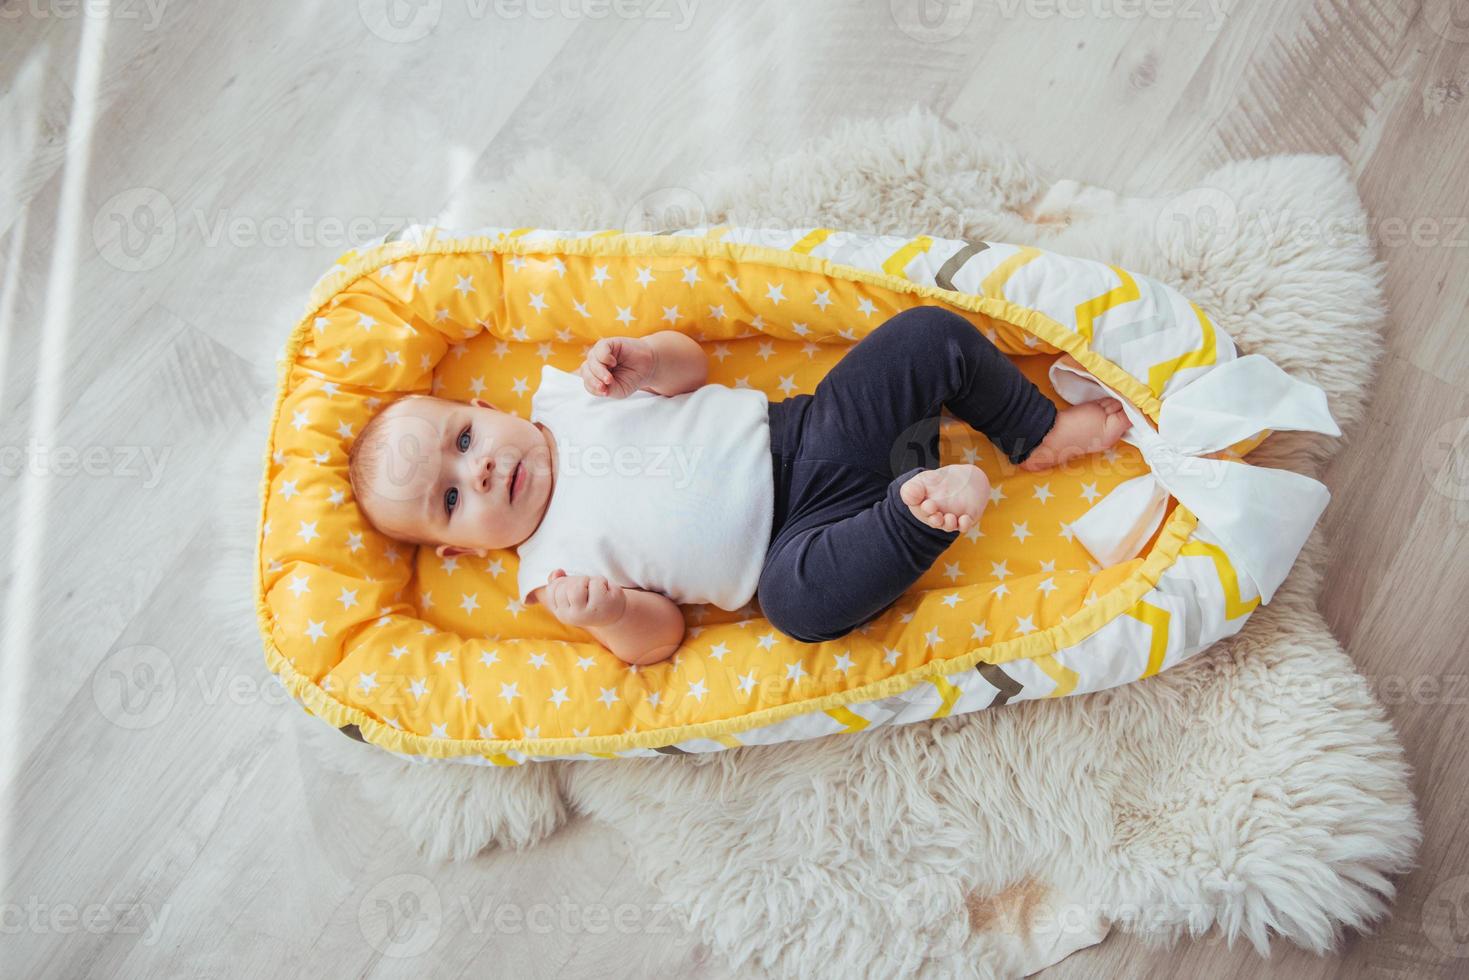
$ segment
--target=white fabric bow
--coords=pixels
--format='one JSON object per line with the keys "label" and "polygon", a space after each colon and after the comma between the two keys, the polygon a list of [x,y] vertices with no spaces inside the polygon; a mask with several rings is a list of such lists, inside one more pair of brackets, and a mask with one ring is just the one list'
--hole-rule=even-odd
{"label": "white fabric bow", "polygon": [[1111,397],[1121,401],[1132,425],[1122,439],[1138,448],[1152,472],[1121,483],[1070,526],[1077,538],[1101,564],[1108,567],[1137,555],[1161,523],[1169,495],[1184,504],[1221,543],[1238,570],[1249,577],[1264,602],[1269,602],[1289,571],[1331,495],[1322,483],[1298,473],[1205,457],[1264,430],[1300,430],[1340,436],[1322,389],[1292,377],[1262,355],[1248,355],[1219,365],[1163,399],[1156,432],[1141,411],[1079,367],[1056,361],[1049,375],[1058,393],[1071,404]]}

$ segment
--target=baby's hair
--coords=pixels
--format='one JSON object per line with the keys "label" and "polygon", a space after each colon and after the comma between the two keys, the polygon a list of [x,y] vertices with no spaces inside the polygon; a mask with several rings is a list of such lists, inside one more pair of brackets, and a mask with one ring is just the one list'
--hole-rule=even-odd
{"label": "baby's hair", "polygon": [[353,497],[364,517],[374,528],[391,537],[418,545],[428,543],[398,534],[391,534],[378,527],[369,514],[367,502],[372,492],[372,479],[380,470],[380,463],[388,451],[388,441],[379,431],[387,419],[401,406],[415,399],[428,398],[433,396],[415,393],[398,399],[383,408],[369,420],[348,451],[348,479]]}

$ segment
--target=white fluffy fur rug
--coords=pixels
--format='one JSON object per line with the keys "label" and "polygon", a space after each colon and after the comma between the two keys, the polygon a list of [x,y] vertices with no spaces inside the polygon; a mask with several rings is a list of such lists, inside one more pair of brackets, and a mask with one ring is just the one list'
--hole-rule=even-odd
{"label": "white fluffy fur rug", "polygon": [[[1237,637],[1158,677],[1101,694],[1020,705],[849,736],[700,756],[528,765],[512,770],[408,765],[330,732],[311,740],[331,763],[361,776],[363,791],[432,856],[465,858],[492,844],[525,848],[553,832],[572,809],[623,829],[631,840],[639,873],[685,914],[730,970],[784,976],[1025,975],[1118,928],[1166,942],[1215,928],[1265,951],[1273,935],[1321,952],[1386,913],[1394,891],[1389,876],[1409,868],[1420,838],[1403,754],[1392,728],[1316,610],[1330,511],[1288,582]],[[1348,438],[1362,415],[1384,315],[1379,268],[1367,243],[1361,204],[1341,161],[1300,155],[1230,164],[1209,175],[1198,188],[1151,199],[1127,199],[1065,181],[1051,184],[1007,146],[916,114],[888,122],[851,124],[786,160],[691,180],[632,203],[541,154],[497,187],[468,189],[443,220],[448,227],[522,223],[565,228],[725,222],[757,226],[820,226],[1031,243],[1124,266],[1170,282],[1206,308],[1239,343],[1323,387]],[[1276,434],[1251,458],[1317,475],[1334,444],[1323,437]]]}

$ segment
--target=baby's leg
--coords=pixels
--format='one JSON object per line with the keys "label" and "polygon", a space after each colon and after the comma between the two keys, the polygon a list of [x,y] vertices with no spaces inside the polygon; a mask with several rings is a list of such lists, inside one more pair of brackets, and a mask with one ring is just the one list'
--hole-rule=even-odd
{"label": "baby's leg", "polygon": [[[952,311],[933,305],[906,310],[875,328],[836,363],[815,389],[806,426],[838,438],[846,433],[843,459],[891,474],[919,462],[936,466],[937,428],[923,423],[936,418],[943,408],[984,434],[1015,462],[1022,462],[1041,442],[1055,423],[1057,408],[980,330]],[[927,446],[922,459],[915,461],[910,450]]]}
{"label": "baby's leg", "polygon": [[925,573],[961,532],[932,527],[903,500],[903,486],[928,471],[915,467],[884,485],[875,476],[866,499],[878,492],[880,498],[833,520],[834,508],[782,529],[769,548],[756,593],[762,612],[777,630],[804,643],[839,638],[882,612]]}

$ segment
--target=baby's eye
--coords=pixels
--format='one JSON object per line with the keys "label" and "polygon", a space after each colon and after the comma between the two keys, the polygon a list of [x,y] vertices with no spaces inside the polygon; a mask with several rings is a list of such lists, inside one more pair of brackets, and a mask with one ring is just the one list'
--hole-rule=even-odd
{"label": "baby's eye", "polygon": [[451,515],[459,497],[459,491],[454,487],[446,489],[444,500],[446,512]]}
{"label": "baby's eye", "polygon": [[470,428],[466,427],[459,435],[456,443],[457,447],[461,453],[467,452],[471,445],[471,435]]}

